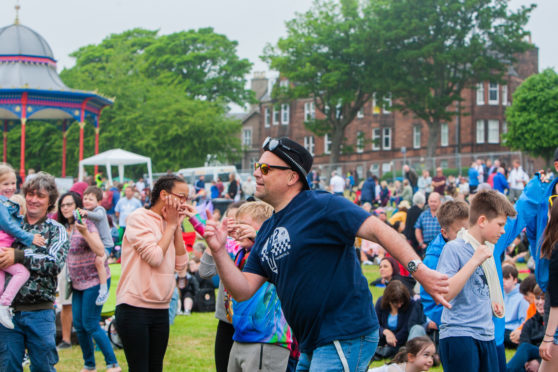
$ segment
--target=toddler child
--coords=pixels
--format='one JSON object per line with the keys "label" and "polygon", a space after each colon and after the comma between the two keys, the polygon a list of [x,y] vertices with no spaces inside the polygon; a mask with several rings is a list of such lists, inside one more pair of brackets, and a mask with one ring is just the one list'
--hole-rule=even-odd
{"label": "toddler child", "polygon": [[428,371],[434,364],[435,346],[431,339],[425,336],[421,336],[408,341],[405,346],[401,348],[399,352],[395,356],[390,363],[380,367],[369,369],[369,372],[415,372]]}
{"label": "toddler child", "polygon": [[444,246],[436,269],[449,277],[449,292],[444,296],[452,307],[443,309],[440,330],[440,353],[444,371],[494,371],[499,369],[498,355],[495,342],[494,324],[492,314],[502,318],[504,314],[504,302],[495,262],[492,256],[494,247],[501,235],[505,233],[504,227],[508,216],[514,217],[516,213],[510,202],[501,194],[494,190],[480,191],[472,199],[469,214],[469,230],[462,229],[457,235],[457,239],[449,242]]}
{"label": "toddler child", "polygon": [[79,209],[80,214],[84,217],[86,217],[94,223],[99,233],[101,239],[105,248],[105,255],[95,257],[95,266],[99,276],[100,286],[98,296],[95,302],[96,306],[101,306],[107,301],[109,293],[107,285],[107,272],[104,263],[114,247],[114,242],[111,234],[111,230],[108,221],[106,210],[99,204],[103,197],[103,193],[101,189],[95,186],[90,186],[85,189],[83,196],[83,201],[84,209]]}
{"label": "toddler child", "polygon": [[[32,234],[21,229],[22,218],[20,214],[24,214],[25,208],[25,200],[15,195],[16,187],[16,178],[15,171],[8,164],[0,164],[0,252],[3,247],[10,247],[16,239],[26,246],[34,245],[43,246],[46,240],[39,234]],[[9,307],[20,289],[28,279],[30,274],[28,270],[21,264],[14,264],[6,268],[0,270],[0,324],[7,328],[14,329],[11,313]],[[5,272],[10,274],[12,277],[5,289]]]}

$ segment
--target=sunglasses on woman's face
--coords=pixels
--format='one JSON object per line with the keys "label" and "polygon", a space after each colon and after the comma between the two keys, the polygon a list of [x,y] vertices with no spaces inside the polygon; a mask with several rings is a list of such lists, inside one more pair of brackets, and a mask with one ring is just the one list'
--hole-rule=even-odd
{"label": "sunglasses on woman's face", "polygon": [[254,170],[260,169],[260,170],[263,175],[267,175],[271,169],[276,169],[287,170],[292,168],[286,166],[270,165],[266,163],[262,163],[256,162],[254,165]]}

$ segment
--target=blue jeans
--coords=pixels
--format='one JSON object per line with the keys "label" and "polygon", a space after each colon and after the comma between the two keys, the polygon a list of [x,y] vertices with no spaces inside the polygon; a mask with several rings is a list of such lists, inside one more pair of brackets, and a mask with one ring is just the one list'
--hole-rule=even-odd
{"label": "blue jeans", "polygon": [[[110,368],[118,366],[116,358],[107,334],[99,325],[100,317],[102,306],[94,305],[97,298],[100,286],[97,285],[82,291],[73,289],[72,306],[73,321],[81,349],[84,361],[84,368],[92,370],[96,368],[93,339],[105,357],[107,368]],[[110,288],[110,277],[107,281],[108,288]]]}
{"label": "blue jeans", "polygon": [[[379,340],[378,330],[377,329],[367,335],[348,340],[340,340],[339,344],[342,350],[342,354],[346,359],[349,371],[354,372],[366,372],[370,362],[375,353]],[[296,372],[308,371],[313,372],[340,371],[344,371],[341,355],[338,352],[334,343],[332,343],[316,348],[311,354],[305,353],[301,353]]]}
{"label": "blue jeans", "polygon": [[29,354],[31,364],[30,369],[33,372],[43,371],[48,372],[55,371],[54,365],[58,362],[58,354],[56,349],[55,338],[56,331],[54,310],[38,310],[40,311],[16,312],[13,318],[14,329],[8,329],[0,325],[0,371],[23,371],[22,364],[26,347]]}
{"label": "blue jeans", "polygon": [[507,363],[507,372],[524,372],[525,370],[524,366],[527,361],[534,359],[539,359],[539,347],[525,342],[520,344],[511,360]]}

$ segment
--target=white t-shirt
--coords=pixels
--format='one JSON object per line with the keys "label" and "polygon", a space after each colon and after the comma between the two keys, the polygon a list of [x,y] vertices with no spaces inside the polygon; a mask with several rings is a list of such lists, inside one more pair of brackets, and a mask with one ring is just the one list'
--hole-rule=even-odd
{"label": "white t-shirt", "polygon": [[387,364],[383,366],[369,369],[368,372],[405,372],[406,368],[406,363],[401,363],[403,364]]}
{"label": "white t-shirt", "polygon": [[336,175],[331,178],[330,182],[330,186],[332,190],[332,192],[337,193],[341,193],[343,192],[345,187],[345,183],[342,177]]}
{"label": "white t-shirt", "polygon": [[516,169],[515,167],[511,172],[510,172],[508,181],[511,189],[523,190],[525,186],[523,182],[528,183],[529,181],[529,177],[523,170],[521,166]]}

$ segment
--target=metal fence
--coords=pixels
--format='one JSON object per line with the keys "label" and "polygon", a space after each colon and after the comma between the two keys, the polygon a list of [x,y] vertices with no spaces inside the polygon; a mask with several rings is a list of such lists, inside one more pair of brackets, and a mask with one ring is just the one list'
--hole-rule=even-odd
{"label": "metal fence", "polygon": [[433,158],[421,157],[406,157],[394,159],[385,159],[381,161],[369,161],[347,162],[332,164],[315,164],[313,169],[319,172],[322,182],[330,179],[332,171],[337,171],[339,174],[346,175],[350,172],[355,172],[359,180],[364,179],[369,172],[383,179],[392,180],[404,176],[403,166],[407,164],[416,171],[417,175],[420,175],[423,169],[429,169],[431,177],[434,175],[434,171],[437,167],[441,167],[446,174],[463,175],[467,175],[468,170],[472,162],[478,159],[489,160],[492,162],[497,159],[501,161],[502,166],[511,167],[513,160],[519,159],[523,167],[529,174],[533,174],[535,168],[532,161],[520,152],[490,152],[486,153],[464,154],[457,154],[438,156]]}

